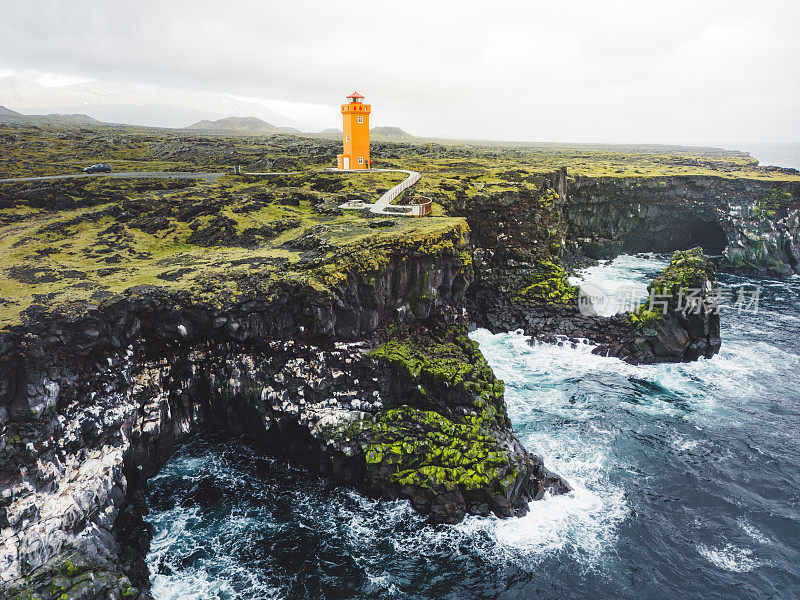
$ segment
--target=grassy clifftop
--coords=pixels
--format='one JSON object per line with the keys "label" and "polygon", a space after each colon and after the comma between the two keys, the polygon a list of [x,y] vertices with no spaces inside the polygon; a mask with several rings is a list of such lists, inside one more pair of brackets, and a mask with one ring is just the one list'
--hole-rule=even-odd
{"label": "grassy clifftop", "polygon": [[[0,185],[0,329],[21,323],[22,313],[34,303],[51,310],[97,304],[114,294],[147,284],[170,290],[188,291],[198,302],[221,306],[244,295],[270,297],[281,283],[293,282],[325,295],[351,273],[367,273],[385,266],[391,253],[401,252],[410,256],[444,251],[459,254],[468,232],[464,220],[449,217],[383,219],[337,209],[338,204],[355,196],[370,201],[401,179],[403,175],[375,173],[366,175],[314,174],[265,178],[223,178],[214,183],[174,180],[143,180],[85,179],[54,183],[10,184]],[[469,256],[464,252],[463,263],[468,266]]]}
{"label": "grassy clifftop", "polygon": [[[176,131],[123,127],[41,128],[25,126],[0,126],[0,178],[71,173],[92,162],[110,162],[116,171],[226,171],[236,163],[251,171],[296,171],[298,175],[257,178],[223,178],[216,183],[170,180],[136,180],[86,179],[28,184],[0,184],[0,328],[20,322],[21,313],[32,304],[54,306],[101,301],[106,296],[143,284],[190,291],[198,300],[221,301],[249,291],[265,293],[278,281],[300,281],[323,294],[347,275],[347,269],[372,269],[386,258],[373,248],[434,248],[449,236],[464,237],[465,222],[442,214],[468,216],[477,245],[491,232],[497,260],[537,257],[546,262],[560,255],[565,241],[559,208],[562,203],[549,178],[556,168],[566,167],[570,177],[653,178],[682,175],[800,182],[797,172],[762,167],[744,153],[705,148],[556,145],[421,141],[373,143],[372,153],[378,167],[422,170],[424,178],[407,195],[422,193],[435,199],[434,219],[374,219],[361,213],[343,213],[336,206],[349,199],[373,200],[404,177],[399,174],[375,173],[346,176],[319,172],[334,161],[340,145],[333,140],[285,135],[241,137],[207,136]],[[548,280],[547,297],[565,277],[536,267],[547,277],[529,278],[513,289],[524,295],[542,296],[539,279]]]}

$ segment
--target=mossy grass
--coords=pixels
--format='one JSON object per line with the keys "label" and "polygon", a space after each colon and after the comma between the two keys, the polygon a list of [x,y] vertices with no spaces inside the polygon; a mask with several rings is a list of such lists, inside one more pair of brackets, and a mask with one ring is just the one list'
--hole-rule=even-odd
{"label": "mossy grass", "polygon": [[[269,290],[275,281],[293,281],[326,294],[354,272],[364,273],[384,266],[393,252],[458,254],[466,273],[472,266],[462,240],[467,230],[463,220],[446,218],[446,214],[468,214],[486,198],[530,198],[524,221],[537,224],[528,233],[499,248],[531,266],[500,286],[513,298],[569,304],[576,294],[556,264],[563,250],[564,232],[558,226],[562,202],[547,175],[564,166],[570,176],[663,178],[680,175],[759,179],[779,182],[800,180],[791,171],[762,168],[747,154],[706,148],[517,144],[423,140],[374,143],[373,156],[377,167],[421,170],[424,178],[412,190],[434,198],[433,218],[418,220],[394,218],[387,227],[367,214],[341,211],[337,206],[347,199],[371,200],[403,178],[403,174],[374,172],[348,175],[321,172],[334,163],[341,142],[321,136],[231,136],[131,127],[35,127],[2,125],[0,131],[5,151],[0,156],[0,176],[26,176],[71,173],[92,162],[108,162],[117,170],[158,171],[230,171],[235,163],[250,171],[293,171],[289,176],[226,176],[213,184],[200,181],[87,179],[29,184],[0,184],[0,328],[20,323],[22,312],[34,303],[47,306],[93,301],[92,296],[120,293],[138,284],[153,284],[169,290],[186,290],[202,301],[234,298],[247,289]],[[788,201],[787,196],[765,198],[754,209],[769,217],[777,216]],[[530,252],[531,240],[543,247]]]}
{"label": "mossy grass", "polygon": [[339,211],[336,207],[352,193],[362,193],[372,199],[402,177],[395,174],[372,173],[365,176],[332,175],[345,181],[345,188],[335,192],[321,191],[315,176],[290,177],[275,181],[268,177],[223,177],[214,183],[171,180],[85,180],[0,186],[0,328],[21,324],[24,311],[34,304],[50,309],[96,303],[101,299],[145,284],[187,293],[198,302],[220,305],[252,292],[268,296],[284,282],[302,286],[328,296],[351,273],[365,274],[385,267],[392,256],[452,254],[462,263],[466,275],[471,266],[466,248],[467,228],[463,219],[446,217],[419,219],[397,218],[380,223],[368,213]]}
{"label": "mossy grass", "polygon": [[750,211],[752,217],[768,220],[772,219],[785,208],[789,206],[793,200],[792,194],[789,190],[783,189],[778,184],[766,195],[760,198],[751,206]]}
{"label": "mossy grass", "polygon": [[553,260],[542,258],[535,261],[535,266],[531,274],[532,283],[520,289],[511,296],[513,301],[532,301],[552,305],[571,305],[576,301],[578,294],[578,288],[570,284],[568,280],[568,275],[562,266]]}
{"label": "mossy grass", "polygon": [[[0,125],[4,151],[0,159],[0,177],[47,175],[75,172],[94,162],[109,162],[115,170],[156,171],[232,171],[233,165],[243,165],[250,171],[281,171],[304,170],[333,165],[341,146],[340,138],[278,134],[269,136],[211,135],[201,132],[134,127],[40,127]],[[474,178],[476,182],[498,180],[513,184],[532,174],[544,173],[566,166],[571,175],[595,177],[665,177],[689,175],[786,181],[800,181],[800,175],[786,170],[763,168],[746,153],[712,148],[647,145],[560,144],[427,140],[412,139],[395,142],[376,141],[372,151],[377,167],[413,168],[451,182],[461,177]]]}
{"label": "mossy grass", "polygon": [[89,558],[85,552],[67,547],[5,590],[3,598],[10,600],[72,600],[76,598],[97,597],[98,592],[104,597],[140,598],[145,596],[141,589],[133,586],[126,575],[114,569],[102,560]]}
{"label": "mossy grass", "polygon": [[488,425],[492,423],[505,423],[507,419],[503,400],[504,386],[502,381],[496,378],[475,342],[468,337],[464,325],[456,325],[420,334],[396,335],[369,352],[369,356],[377,362],[382,369],[389,369],[405,379],[418,382],[407,401],[425,407],[434,407],[433,403],[449,396],[454,400],[453,404],[465,407]]}

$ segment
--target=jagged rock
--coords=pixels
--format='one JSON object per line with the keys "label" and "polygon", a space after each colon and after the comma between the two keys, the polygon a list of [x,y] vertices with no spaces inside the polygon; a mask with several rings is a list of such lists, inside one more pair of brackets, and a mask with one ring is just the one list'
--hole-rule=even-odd
{"label": "jagged rock", "polygon": [[[485,327],[494,332],[521,330],[535,341],[555,343],[593,343],[593,353],[616,357],[635,364],[645,363],[690,361],[701,357],[712,357],[721,347],[719,313],[709,306],[715,291],[714,269],[711,261],[697,248],[684,252],[675,252],[669,266],[649,286],[660,297],[658,307],[665,303],[666,314],[646,312],[649,301],[638,312],[619,314],[611,317],[593,316],[580,312],[575,304],[551,304],[523,299],[514,300],[488,287],[478,290],[470,289],[469,301],[473,326]],[[691,288],[699,291],[695,301],[699,311],[685,310],[687,303],[680,295],[681,288],[685,292]],[[667,296],[661,297],[665,285],[668,289]]]}
{"label": "jagged rock", "polygon": [[117,572],[114,565],[99,557],[91,555],[85,547],[65,552],[49,560],[35,569],[27,575],[21,585],[16,584],[6,590],[8,600],[94,600],[98,598],[141,600],[153,600],[149,592],[132,584],[128,577]]}
{"label": "jagged rock", "polygon": [[[378,497],[405,498],[436,521],[456,522],[467,513],[509,515],[524,513],[530,499],[569,490],[568,485],[548,472],[515,439],[504,408],[502,386],[457,321],[471,272],[451,243],[439,251],[410,257],[400,254],[361,276],[344,276],[331,296],[319,298],[298,287],[269,301],[247,296],[224,308],[199,305],[183,294],[144,285],[69,315],[29,309],[27,324],[3,331],[0,364],[1,407],[10,408],[10,420],[0,431],[0,480],[3,500],[0,539],[0,583],[35,592],[47,577],[65,577],[70,590],[93,597],[130,582],[137,589],[148,584],[143,560],[150,535],[142,518],[141,489],[182,439],[205,426],[246,435],[254,444]],[[75,552],[92,559],[89,573],[63,574],[61,566]],[[399,463],[377,461],[375,452],[391,441],[388,437],[410,445],[397,454]],[[406,307],[402,329],[381,335],[381,325],[396,322],[399,307]],[[411,348],[412,362],[397,360],[397,344]],[[442,456],[434,451],[452,445],[459,446],[459,456]],[[341,435],[344,426],[358,428],[358,434]],[[457,380],[442,375],[458,372]]]}
{"label": "jagged rock", "polygon": [[667,252],[699,244],[708,254],[723,254],[729,267],[784,276],[800,272],[800,184],[796,181],[778,181],[710,176],[676,176],[672,177],[577,177],[568,184],[569,198],[563,209],[568,243],[593,259],[612,258],[621,252]]}
{"label": "jagged rock", "polygon": [[651,299],[628,316],[639,334],[634,342],[639,349],[655,359],[672,362],[689,361],[702,357],[709,358],[718,352],[721,346],[719,307],[714,305],[716,288],[713,265],[699,247],[683,252],[674,252],[670,263],[648,287]]}

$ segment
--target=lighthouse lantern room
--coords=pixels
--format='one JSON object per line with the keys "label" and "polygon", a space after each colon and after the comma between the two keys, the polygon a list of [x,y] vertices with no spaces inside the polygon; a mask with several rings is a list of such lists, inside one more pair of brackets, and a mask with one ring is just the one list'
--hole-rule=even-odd
{"label": "lighthouse lantern room", "polygon": [[363,103],[364,97],[354,91],[351,95],[347,96],[348,102],[340,106],[343,117],[343,153],[337,156],[337,169],[366,169],[370,167],[369,124],[369,117],[371,110],[371,105]]}

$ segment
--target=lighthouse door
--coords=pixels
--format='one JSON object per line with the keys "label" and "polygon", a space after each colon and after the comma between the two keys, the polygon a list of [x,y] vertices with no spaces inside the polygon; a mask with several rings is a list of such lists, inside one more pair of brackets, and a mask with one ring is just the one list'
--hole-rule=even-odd
{"label": "lighthouse door", "polygon": [[349,169],[350,167],[350,163],[349,165],[350,159],[348,156],[344,156],[346,157],[343,157],[343,168],[345,169]]}

